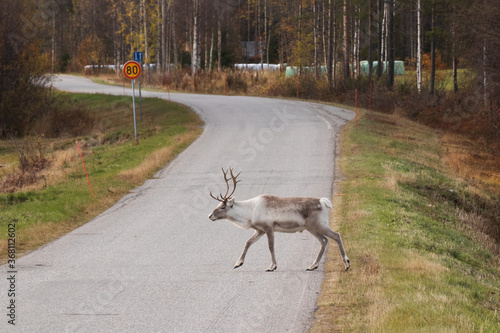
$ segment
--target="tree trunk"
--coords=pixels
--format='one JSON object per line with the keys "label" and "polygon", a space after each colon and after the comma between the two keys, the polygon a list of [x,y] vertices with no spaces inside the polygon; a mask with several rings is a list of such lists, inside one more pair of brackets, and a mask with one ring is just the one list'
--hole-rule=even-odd
{"label": "tree trunk", "polygon": [[370,83],[372,79],[373,63],[373,56],[372,35],[373,15],[372,6],[372,0],[369,0],[369,5],[368,3],[369,11],[369,15],[368,20],[369,18],[368,37],[368,47],[369,45],[368,54],[368,80]]}
{"label": "tree trunk", "polygon": [[349,67],[350,63],[350,37],[349,30],[350,32],[349,21],[350,19],[348,13],[348,5],[347,0],[344,0],[343,7],[343,20],[344,30],[343,34],[344,52],[343,75],[344,73],[344,82],[345,84],[350,76],[350,71]]}
{"label": "tree trunk", "polygon": [[258,52],[260,60],[261,69],[263,70],[263,48],[261,42],[261,17],[260,0],[256,0],[256,14],[257,18],[256,33],[256,45]]}
{"label": "tree trunk", "polygon": [[332,69],[333,63],[333,11],[332,0],[328,0],[328,26],[327,31],[328,44],[327,61],[326,66],[327,64],[327,76],[330,90],[331,89],[333,88],[333,67]]}
{"label": "tree trunk", "polygon": [[322,60],[326,67],[326,65],[328,60],[327,57],[328,52],[327,49],[328,46],[326,40],[327,29],[326,14],[328,10],[325,6],[325,0],[322,0],[322,5],[321,3],[322,9],[321,8],[322,22],[322,46],[323,58]]}
{"label": "tree trunk", "polygon": [[145,0],[142,0],[142,5],[143,13],[142,11],[143,16],[144,32],[144,58],[146,77],[146,82],[149,82],[149,52],[148,29],[148,25],[147,8]]}
{"label": "tree trunk", "polygon": [[222,51],[221,53],[222,47],[222,32],[221,25],[222,23],[220,18],[218,18],[218,71],[221,72],[222,68]]}
{"label": "tree trunk", "polygon": [[167,61],[166,56],[166,0],[162,0],[161,5],[162,16],[161,33],[161,69],[163,74],[165,73]]}
{"label": "tree trunk", "polygon": [[458,74],[458,63],[457,54],[456,37],[455,30],[456,26],[454,25],[453,24],[452,31],[452,54],[453,52],[452,61],[453,81],[453,89],[454,93],[458,93],[458,82],[457,78]]}
{"label": "tree trunk", "polygon": [[265,0],[264,3],[264,43],[266,54],[266,61],[267,65],[269,65],[269,61],[268,42],[269,36],[268,26],[267,7],[267,0]]}
{"label": "tree trunk", "polygon": [[207,19],[205,22],[204,41],[204,69],[206,70],[208,67],[208,32]]}
{"label": "tree trunk", "polygon": [[316,75],[317,79],[319,79],[321,74],[321,68],[319,62],[319,57],[318,36],[318,27],[317,2],[315,1],[314,0],[312,4],[313,8],[313,37],[314,59],[314,63]]}
{"label": "tree trunk", "polygon": [[193,33],[192,38],[193,36],[192,46],[191,63],[192,75],[194,75],[198,69],[199,67],[199,19],[198,10],[199,0],[193,0]]}
{"label": "tree trunk", "polygon": [[52,19],[51,25],[52,29],[51,34],[51,73],[54,73],[55,69],[56,61],[56,14],[54,11],[52,14],[51,20]]}
{"label": "tree trunk", "polygon": [[[114,62],[115,68],[118,68],[118,66],[120,62],[120,49],[118,44],[117,35],[118,35],[116,31],[118,31],[116,20],[116,13],[117,12],[113,11],[112,16],[113,37],[113,42]],[[119,71],[115,71],[115,72],[118,76]]]}
{"label": "tree trunk", "polygon": [[156,56],[156,70],[157,72],[161,71],[163,74],[163,69],[161,66],[161,42],[162,14],[161,0],[157,0],[157,13],[158,20],[156,21],[157,29],[157,37],[155,53],[156,53],[155,58]]}
{"label": "tree trunk", "polygon": [[487,109],[489,105],[488,100],[489,102],[489,90],[488,73],[487,71],[488,67],[487,46],[487,42],[485,38],[483,41],[483,91],[484,107]]}
{"label": "tree trunk", "polygon": [[434,3],[433,5],[431,19],[431,27],[432,31],[431,40],[431,66],[430,87],[430,94],[433,95],[435,91],[435,65],[436,55],[435,48],[436,50],[435,39],[435,35],[434,26],[435,28]]}
{"label": "tree trunk", "polygon": [[167,37],[166,38],[166,52],[164,56],[166,64],[165,66],[167,72],[171,72],[170,71],[172,67],[170,61],[172,53],[172,48],[175,42],[174,29],[174,24],[173,20],[174,16],[173,10],[171,10],[167,6],[166,21],[166,29],[165,33]]}
{"label": "tree trunk", "polygon": [[356,66],[357,64],[357,55],[358,51],[357,46],[358,33],[356,13],[357,11],[356,6],[354,6],[353,15],[352,20],[351,18],[352,28],[353,37],[352,40],[352,74],[354,78],[358,78],[358,70]]}
{"label": "tree trunk", "polygon": [[[266,23],[266,57],[267,62],[268,66],[270,62],[269,53],[270,43],[271,37],[271,33],[270,24],[268,23]],[[266,22],[272,22],[273,18],[273,9],[272,4],[271,2],[269,17],[270,18],[266,19]],[[267,0],[266,0],[266,2],[267,4]]]}
{"label": "tree trunk", "polygon": [[387,46],[388,52],[388,78],[387,85],[389,89],[392,89],[394,85],[395,68],[394,59],[395,55],[394,34],[394,0],[389,0],[388,7],[388,48]]}
{"label": "tree trunk", "polygon": [[355,27],[355,36],[354,41],[355,45],[354,64],[356,72],[356,78],[359,78],[360,74],[360,60],[361,62],[360,53],[360,38],[361,30],[360,25],[361,25],[359,16],[360,14],[360,9],[356,7],[355,12],[357,13],[356,17],[354,21]]}
{"label": "tree trunk", "polygon": [[[210,49],[210,53],[209,58],[210,56],[208,67],[210,72],[212,70],[213,56],[214,37],[214,34],[213,23],[211,26],[211,32]],[[213,18],[215,21],[215,16]]]}
{"label": "tree trunk", "polygon": [[384,0],[383,3],[382,30],[383,28],[382,35],[382,50],[383,68],[382,66],[383,72],[387,72],[387,26],[388,28],[387,21],[387,0]]}
{"label": "tree trunk", "polygon": [[[177,42],[176,29],[176,25],[175,14],[173,14],[171,19],[172,33],[172,37],[171,39],[173,47],[172,48],[174,64],[174,68],[177,69],[178,67],[178,57]],[[167,61],[170,62],[170,58],[168,58]]]}
{"label": "tree trunk", "polygon": [[457,93],[459,89],[458,86],[457,72],[458,66],[458,60],[455,53],[454,52],[452,61],[453,69],[453,89],[454,93]]}
{"label": "tree trunk", "polygon": [[337,71],[337,23],[335,13],[336,15],[336,0],[332,0],[333,2],[333,10],[332,14],[333,22],[333,50],[332,55],[333,59],[333,79],[332,81],[334,89],[336,87]]}
{"label": "tree trunk", "polygon": [[383,66],[382,62],[383,56],[382,57],[383,51],[383,0],[379,0],[378,3],[378,44],[377,65],[377,78],[381,78],[383,71]]}
{"label": "tree trunk", "polygon": [[[302,0],[299,1],[298,14],[298,29],[297,42],[299,43],[301,42],[302,28]],[[301,75],[302,63],[302,58],[301,60],[302,53],[300,49],[299,52],[298,66],[297,71],[299,77]]]}
{"label": "tree trunk", "polygon": [[[248,38],[247,36],[246,51],[246,64],[250,63],[249,62],[249,56],[250,58],[249,50],[248,46],[251,39],[250,34],[251,36],[251,16],[250,1],[248,1],[247,4],[247,24],[248,24],[247,28],[247,32]],[[221,68],[219,65],[219,72]],[[219,28],[220,30],[220,25]],[[219,61],[220,63],[220,58]]]}
{"label": "tree trunk", "polygon": [[422,16],[422,0],[417,0],[417,63],[416,67],[417,73],[417,89],[420,94],[422,87]]}

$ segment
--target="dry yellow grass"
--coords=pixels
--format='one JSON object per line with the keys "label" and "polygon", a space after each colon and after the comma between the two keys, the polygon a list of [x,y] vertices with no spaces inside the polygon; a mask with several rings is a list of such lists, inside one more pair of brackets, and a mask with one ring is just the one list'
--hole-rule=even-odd
{"label": "dry yellow grass", "polygon": [[482,141],[475,142],[465,137],[449,133],[445,133],[442,137],[443,149],[444,153],[443,160],[444,164],[458,177],[465,179],[469,182],[480,187],[485,186],[488,190],[500,193],[500,154],[497,152],[500,147],[500,143],[495,143],[497,147]]}
{"label": "dry yellow grass", "polygon": [[119,174],[119,177],[133,184],[139,184],[145,180],[150,174],[164,166],[170,161],[171,161],[176,154],[179,148],[187,143],[192,142],[195,137],[199,136],[199,131],[192,132],[189,132],[179,136],[174,145],[160,149],[147,156],[143,162],[138,166],[129,170],[124,171]]}
{"label": "dry yellow grass", "polygon": [[140,182],[145,178],[153,171],[165,164],[171,157],[174,153],[174,147],[168,147],[156,151],[151,154],[138,166],[132,169],[124,171],[119,174],[119,177],[131,183],[136,184]]}
{"label": "dry yellow grass", "polygon": [[51,155],[52,163],[52,167],[56,169],[60,169],[66,165],[64,164],[70,164],[76,159],[78,159],[79,155],[79,154],[76,147],[70,147],[64,150],[57,150]]}
{"label": "dry yellow grass", "polygon": [[[19,257],[32,250],[50,241],[63,235],[71,230],[69,226],[65,224],[57,223],[47,223],[43,224],[38,224],[33,226],[25,231],[16,235],[16,244],[30,244],[33,246],[27,247],[23,247],[23,250],[18,250],[15,256]],[[8,244],[6,239],[0,239],[0,253],[7,253]],[[0,264],[3,264],[8,260],[5,258],[0,259]]]}
{"label": "dry yellow grass", "polygon": [[[76,146],[72,146],[63,150],[55,150],[51,153],[48,153],[46,156],[48,163],[47,167],[37,172],[37,180],[34,182],[30,182],[24,183],[20,186],[15,187],[15,189],[7,188],[0,189],[0,193],[6,191],[24,192],[29,191],[36,191],[54,185],[59,184],[74,167],[76,165],[75,161],[78,162],[79,156]],[[11,164],[3,170],[4,176],[17,176],[22,177],[22,172],[15,166]]]}

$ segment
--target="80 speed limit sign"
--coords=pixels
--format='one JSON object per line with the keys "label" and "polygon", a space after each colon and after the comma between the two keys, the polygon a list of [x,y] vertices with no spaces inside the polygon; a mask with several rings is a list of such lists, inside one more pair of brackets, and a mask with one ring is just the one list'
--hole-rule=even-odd
{"label": "80 speed limit sign", "polygon": [[138,62],[134,61],[128,61],[123,67],[123,72],[124,76],[131,80],[133,80],[139,77],[141,73],[141,67]]}

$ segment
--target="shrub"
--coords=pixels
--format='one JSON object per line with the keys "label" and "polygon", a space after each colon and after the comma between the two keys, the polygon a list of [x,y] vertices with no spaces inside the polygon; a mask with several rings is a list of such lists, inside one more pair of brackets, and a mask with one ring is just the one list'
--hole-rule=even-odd
{"label": "shrub", "polygon": [[12,192],[19,188],[37,183],[45,177],[39,172],[49,166],[50,162],[46,157],[46,145],[44,141],[44,135],[32,134],[34,135],[27,135],[20,143],[13,139],[11,139],[15,146],[18,154],[19,161],[18,170],[12,174],[8,174],[4,179],[0,187],[2,192]]}
{"label": "shrub", "polygon": [[20,171],[24,172],[35,171],[39,171],[43,169],[48,165],[48,161],[46,158],[46,146],[44,142],[44,135],[33,134],[26,136],[21,144],[16,144],[19,160],[19,167]]}
{"label": "shrub", "polygon": [[[441,52],[438,50],[436,50],[436,59],[435,66],[436,70],[443,70],[447,69],[447,64],[442,61]],[[431,69],[431,54],[429,53],[424,53],[422,57],[422,64],[423,70],[430,71]]]}

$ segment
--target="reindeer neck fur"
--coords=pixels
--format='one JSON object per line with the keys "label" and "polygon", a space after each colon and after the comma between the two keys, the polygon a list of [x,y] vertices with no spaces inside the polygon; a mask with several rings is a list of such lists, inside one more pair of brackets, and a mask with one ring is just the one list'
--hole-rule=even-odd
{"label": "reindeer neck fur", "polygon": [[241,201],[235,201],[232,208],[228,213],[227,219],[229,220],[238,227],[243,229],[247,229],[251,228],[251,223],[252,219],[253,209],[255,206],[255,202],[254,198],[249,200]]}

